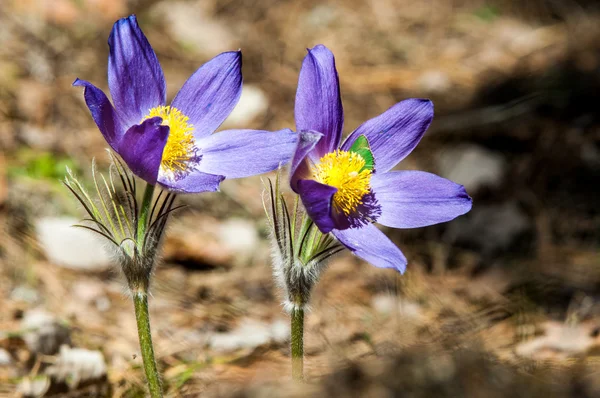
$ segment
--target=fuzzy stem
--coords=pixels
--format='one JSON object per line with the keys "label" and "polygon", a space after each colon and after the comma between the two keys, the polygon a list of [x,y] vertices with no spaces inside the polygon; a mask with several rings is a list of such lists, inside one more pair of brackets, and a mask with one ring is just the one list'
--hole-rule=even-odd
{"label": "fuzzy stem", "polygon": [[144,368],[147,379],[150,395],[153,398],[163,397],[161,384],[154,355],[150,326],[148,306],[147,292],[140,289],[133,293],[133,298],[142,357]]}
{"label": "fuzzy stem", "polygon": [[[132,290],[138,331],[140,345],[143,363],[151,398],[158,398],[163,396],[160,379],[155,359],[150,327],[150,323],[148,307],[148,298],[147,293],[148,285],[147,281],[139,286],[129,286]],[[144,193],[137,221],[137,232],[136,237],[138,250],[145,251],[143,247],[148,226],[151,207],[155,186],[147,183]]]}
{"label": "fuzzy stem", "polygon": [[151,207],[151,202],[153,197],[155,186],[151,184],[147,184],[144,193],[138,218],[137,233],[136,237],[139,249],[142,250],[143,246],[146,229],[148,225],[148,219]]}
{"label": "fuzzy stem", "polygon": [[303,347],[304,325],[304,308],[294,308],[291,312],[291,348],[292,370],[292,377],[294,380],[301,381],[304,379],[304,351]]}

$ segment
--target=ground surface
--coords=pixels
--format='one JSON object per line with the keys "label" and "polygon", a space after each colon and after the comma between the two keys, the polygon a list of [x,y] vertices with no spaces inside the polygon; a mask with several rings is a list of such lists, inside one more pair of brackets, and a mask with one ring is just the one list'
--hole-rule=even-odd
{"label": "ground surface", "polygon": [[[430,97],[436,105],[436,118],[421,144],[401,167],[439,173],[465,185],[475,201],[472,213],[446,225],[411,231],[387,231],[410,259],[406,275],[373,268],[344,252],[334,260],[315,291],[306,323],[306,386],[290,383],[288,320],[271,276],[266,225],[261,202],[263,186],[259,178],[224,182],[221,193],[179,198],[187,207],[172,218],[152,290],[151,313],[157,355],[169,396],[389,396],[399,392],[409,396],[598,396],[600,315],[599,198],[600,128],[597,108],[600,77],[598,14],[585,2],[519,2],[374,0],[334,2],[228,1],[5,1],[0,10],[0,395],[39,391],[72,396],[143,396],[144,384],[132,306],[120,275],[98,255],[94,264],[88,250],[61,240],[65,227],[84,215],[59,182],[67,165],[89,181],[91,158],[96,157],[101,169],[107,165],[106,145],[86,110],[80,89],[70,87],[76,76],[106,87],[106,40],[115,19],[135,12],[164,67],[170,99],[194,69],[221,51],[241,48],[244,56],[245,101],[227,126],[273,129],[293,127],[293,102],[299,68],[306,48],[322,42],[335,52],[344,101],[346,133],[405,97]],[[67,268],[55,259],[66,255],[93,270]],[[69,357],[65,347],[90,350]],[[43,376],[62,363],[58,376]]]}

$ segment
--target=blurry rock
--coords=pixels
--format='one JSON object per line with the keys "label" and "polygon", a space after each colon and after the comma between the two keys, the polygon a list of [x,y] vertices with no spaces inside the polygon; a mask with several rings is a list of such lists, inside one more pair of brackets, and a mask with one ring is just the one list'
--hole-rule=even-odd
{"label": "blurry rock", "polygon": [[60,352],[55,363],[46,369],[45,373],[52,378],[53,381],[59,382],[64,382],[72,389],[77,388],[80,384],[105,379],[107,371],[106,363],[102,354],[100,351],[93,351],[77,348],[71,348],[64,345],[60,347]]}
{"label": "blurry rock", "polygon": [[37,291],[31,287],[25,286],[17,286],[11,291],[10,298],[15,301],[21,301],[29,303],[35,303],[39,299],[39,295]]}
{"label": "blurry rock", "polygon": [[6,163],[4,157],[4,156],[0,151],[0,209],[6,200],[8,195],[8,194],[6,170]]}
{"label": "blurry rock", "polygon": [[420,318],[422,314],[420,306],[415,303],[399,297],[389,294],[380,294],[372,298],[372,306],[376,311],[386,315],[397,314],[404,317],[413,319]]}
{"label": "blurry rock", "polygon": [[449,76],[445,72],[437,70],[431,70],[423,73],[418,79],[418,84],[419,88],[429,94],[436,94],[443,93],[447,91],[451,88],[451,81]]}
{"label": "blurry rock", "polygon": [[449,225],[448,233],[451,240],[477,247],[485,254],[491,254],[499,251],[508,249],[510,245],[516,242],[518,238],[532,229],[532,225],[531,221],[523,211],[513,202],[507,202],[502,204],[475,206],[467,216],[459,218]]}
{"label": "blurry rock", "polygon": [[545,333],[544,335],[522,343],[516,347],[516,353],[521,356],[537,359],[550,359],[563,358],[579,354],[584,354],[593,347],[600,347],[600,340],[597,333],[598,325],[593,323],[587,323],[571,324],[563,322],[549,321],[544,324]]}
{"label": "blurry rock", "polygon": [[111,305],[110,299],[105,294],[103,284],[96,281],[77,281],[73,287],[73,296],[86,303],[93,303],[99,311],[103,312],[109,309]]}
{"label": "blurry rock", "polygon": [[79,223],[77,219],[65,217],[56,218],[48,217],[39,220],[36,226],[37,238],[47,257],[52,263],[69,269],[78,270],[97,271],[104,270],[111,266],[111,260],[100,237],[95,235],[93,232],[80,228],[73,227],[73,225]]}
{"label": "blurry rock", "polygon": [[29,350],[33,353],[37,353],[47,355],[52,355],[58,352],[61,345],[70,343],[70,330],[59,322],[52,314],[39,309],[26,312],[21,323],[21,328],[24,332],[23,338]]}
{"label": "blurry rock", "polygon": [[163,2],[158,4],[154,9],[156,15],[165,19],[166,26],[173,38],[186,47],[190,47],[195,51],[212,58],[215,54],[236,49],[233,35],[226,24],[212,18],[205,9],[201,2],[184,2]]}
{"label": "blurry rock", "polygon": [[9,353],[9,352],[2,348],[0,348],[0,366],[7,366],[11,364],[12,363],[12,359]]}
{"label": "blurry rock", "polygon": [[252,221],[241,219],[229,219],[221,224],[218,231],[220,240],[225,247],[232,253],[235,260],[241,263],[247,262],[251,258],[259,243],[259,238],[256,225]]}
{"label": "blurry rock", "polygon": [[32,124],[22,124],[19,133],[19,137],[29,146],[36,149],[47,150],[51,150],[56,141],[57,136],[53,131],[45,129],[40,128]]}
{"label": "blurry rock", "polygon": [[171,224],[169,231],[165,239],[163,250],[164,261],[178,263],[192,269],[208,269],[218,267],[230,267],[233,260],[233,256],[230,250],[226,250],[222,243],[222,239],[218,236],[220,223],[218,220],[209,216],[199,215],[189,215],[184,218],[180,218]]}
{"label": "blurry rock", "polygon": [[253,320],[244,320],[238,328],[228,333],[221,333],[213,335],[210,339],[210,345],[213,349],[221,351],[231,351],[243,348],[254,348],[272,342],[280,343],[286,340],[289,335],[289,328],[288,323],[281,320],[277,320],[271,323],[260,322]]}
{"label": "blurry rock", "polygon": [[338,15],[338,10],[334,6],[326,4],[319,4],[310,10],[303,18],[305,23],[313,28],[323,29],[336,20]]}
{"label": "blurry rock", "polygon": [[19,384],[17,388],[17,393],[24,397],[40,397],[44,396],[49,389],[51,384],[50,380],[47,376],[43,375],[32,377],[27,377],[22,380]]}
{"label": "blurry rock", "polygon": [[265,93],[260,89],[251,85],[244,85],[240,99],[236,106],[224,123],[224,127],[229,128],[244,128],[256,118],[265,113],[269,106],[269,102]]}
{"label": "blurry rock", "polygon": [[457,183],[464,185],[469,193],[473,193],[483,186],[493,187],[499,185],[503,177],[506,165],[506,162],[502,156],[478,146],[472,145],[467,145],[456,148],[443,151],[440,156],[438,162],[440,175]]}
{"label": "blurry rock", "polygon": [[25,80],[20,83],[17,93],[17,105],[20,113],[29,121],[35,123],[42,123],[46,117],[49,110],[49,106],[51,102],[52,95],[52,91],[50,87],[37,81],[29,80]]}
{"label": "blurry rock", "polygon": [[126,0],[84,0],[83,2],[89,12],[93,13],[101,18],[108,21],[115,20],[127,14],[127,9]]}

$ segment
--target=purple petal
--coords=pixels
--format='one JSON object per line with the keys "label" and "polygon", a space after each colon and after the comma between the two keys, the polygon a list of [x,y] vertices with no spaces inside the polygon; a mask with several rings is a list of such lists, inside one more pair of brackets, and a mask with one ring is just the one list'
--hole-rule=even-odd
{"label": "purple petal", "polygon": [[466,192],[464,187],[451,181],[430,173],[419,171],[394,171],[382,174],[376,173],[371,178],[371,186],[380,205],[382,213],[377,221],[384,225],[397,228],[413,228],[426,226],[448,221],[468,212],[471,208],[473,202]]}
{"label": "purple petal", "polygon": [[309,49],[301,68],[295,102],[295,118],[297,131],[307,131],[311,130],[320,132],[325,135],[316,146],[314,152],[309,156],[316,162],[324,155],[338,148],[341,138],[344,117],[340,94],[339,81],[333,54],[324,45],[317,45],[313,49]]}
{"label": "purple petal", "polygon": [[417,145],[433,119],[433,105],[431,101],[423,99],[407,99],[396,104],[382,114],[362,124],[348,137],[342,146],[343,150],[348,150],[357,138],[361,135],[365,135],[368,140],[375,159],[375,169],[377,173],[382,173],[391,169],[409,154]]}
{"label": "purple petal", "polygon": [[204,173],[197,170],[191,170],[189,174],[180,179],[174,180],[168,178],[161,173],[159,174],[158,181],[161,185],[172,191],[182,193],[189,193],[212,192],[219,190],[219,184],[226,178],[223,176]]}
{"label": "purple petal", "polygon": [[197,139],[207,136],[215,131],[223,122],[231,112],[240,98],[242,83],[242,76],[241,72],[242,58],[240,51],[222,53],[200,67],[184,84],[172,102],[172,106],[178,109],[190,118],[189,122],[195,126],[195,135]]}
{"label": "purple petal", "polygon": [[145,120],[142,124],[132,126],[124,135],[120,142],[117,151],[130,168],[132,172],[150,184],[156,183],[163,152],[169,133],[169,127],[161,125],[162,120],[159,116]]}
{"label": "purple petal", "polygon": [[360,228],[353,228],[342,230],[333,230],[332,232],[335,237],[354,254],[373,265],[380,268],[394,268],[403,274],[406,268],[407,262],[405,257],[398,247],[392,242],[372,223]]}
{"label": "purple petal", "polygon": [[332,201],[333,195],[337,192],[337,188],[317,182],[313,180],[299,180],[297,183],[298,192],[308,215],[314,222],[322,233],[329,233],[335,226],[335,222],[332,216]]}
{"label": "purple petal", "polygon": [[147,39],[139,27],[135,15],[118,20],[114,25],[108,41],[109,45],[108,78],[109,89],[116,109],[121,113],[127,126],[138,124],[148,113],[150,109],[166,103],[166,86],[162,70],[155,54]]}
{"label": "purple petal", "polygon": [[300,132],[298,144],[292,160],[289,174],[290,176],[290,185],[293,191],[297,192],[297,181],[300,179],[308,179],[311,173],[309,166],[305,158],[323,136],[321,133],[310,131],[308,132]]}
{"label": "purple petal", "polygon": [[220,132],[198,140],[196,145],[200,150],[202,157],[198,169],[206,173],[222,175],[228,178],[238,178],[256,175],[271,171],[290,161],[298,140],[298,135],[289,129],[285,129],[274,132],[255,130],[229,130]]}
{"label": "purple petal", "polygon": [[76,79],[72,86],[84,86],[84,98],[89,109],[96,124],[109,145],[115,150],[123,134],[123,128],[118,115],[106,96],[103,91],[87,81]]}

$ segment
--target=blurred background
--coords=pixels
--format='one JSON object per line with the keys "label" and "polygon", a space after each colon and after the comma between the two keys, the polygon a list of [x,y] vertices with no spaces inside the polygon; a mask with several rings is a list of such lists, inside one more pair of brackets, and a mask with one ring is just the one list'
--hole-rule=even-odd
{"label": "blurred background", "polygon": [[399,167],[431,171],[465,185],[475,204],[471,213],[447,224],[414,230],[386,230],[410,260],[405,276],[372,267],[344,252],[333,261],[313,295],[312,310],[306,318],[306,386],[290,385],[289,321],[271,277],[268,234],[261,201],[263,186],[259,177],[224,182],[222,192],[179,197],[187,207],[172,218],[164,244],[163,261],[156,271],[150,304],[156,353],[169,396],[329,396],[333,397],[448,396],[600,396],[598,377],[600,348],[600,117],[600,13],[594,0],[423,0],[317,1],[237,0],[2,0],[0,7],[0,396],[143,396],[145,388],[132,305],[118,271],[96,239],[70,226],[85,214],[61,183],[67,165],[89,183],[94,156],[101,170],[108,166],[107,146],[87,110],[81,89],[70,87],[76,76],[106,89],[107,39],[114,20],[135,13],[164,67],[170,100],[194,69],[222,51],[243,49],[244,89],[240,103],[223,127],[277,129],[294,126],[293,108],[298,72],[307,47],[325,43],[336,55],[346,119],[345,134],[404,98],[429,97],[437,107],[434,122],[417,149]]}

